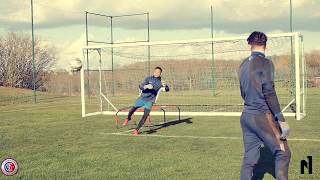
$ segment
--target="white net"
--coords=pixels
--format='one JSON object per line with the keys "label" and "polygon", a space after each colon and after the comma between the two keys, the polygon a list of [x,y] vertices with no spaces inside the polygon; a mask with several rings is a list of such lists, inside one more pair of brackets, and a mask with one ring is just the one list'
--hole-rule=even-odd
{"label": "white net", "polygon": [[[242,61],[250,55],[250,49],[244,37],[238,38],[219,39],[212,41],[182,41],[163,43],[138,43],[136,44],[99,47],[101,51],[102,86],[101,91],[112,102],[115,107],[120,108],[131,106],[137,98],[139,93],[138,86],[143,80],[147,76],[152,73],[154,67],[159,66],[163,68],[163,73],[162,78],[170,87],[170,92],[161,94],[158,100],[157,104],[166,105],[178,105],[183,112],[241,112],[243,107],[243,102],[240,96],[238,74],[238,68]],[[296,61],[294,36],[286,35],[274,35],[269,37],[266,54],[268,58],[272,60],[275,66],[276,88],[282,109],[293,102],[296,97],[295,61]],[[95,48],[89,51],[89,57],[88,64],[85,65],[86,70],[86,97],[90,97],[87,105],[91,103],[99,105],[100,100],[99,93],[99,57]],[[112,107],[105,104],[103,111],[113,111]],[[292,112],[292,108],[287,108],[284,112]]]}

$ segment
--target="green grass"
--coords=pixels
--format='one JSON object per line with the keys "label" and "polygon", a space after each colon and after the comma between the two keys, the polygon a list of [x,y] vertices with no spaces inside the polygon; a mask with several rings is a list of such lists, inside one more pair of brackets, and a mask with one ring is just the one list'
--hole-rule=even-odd
{"label": "green grass", "polygon": [[[204,138],[188,138],[188,137],[174,138],[174,137],[155,137],[145,133],[143,137],[121,136],[109,133],[125,131],[132,127],[116,129],[113,118],[109,116],[95,116],[96,117],[80,118],[80,97],[56,97],[49,96],[46,99],[44,95],[39,104],[34,105],[30,103],[9,103],[0,107],[0,158],[12,157],[17,160],[20,166],[19,173],[13,179],[223,179],[223,180],[239,179],[240,167],[242,161],[243,145],[241,139],[211,139],[206,137],[215,137],[216,136],[241,137],[241,131],[238,117],[192,117],[192,123],[182,123],[157,130],[152,135],[163,135],[163,136],[189,136],[205,137]],[[292,152],[292,159],[290,164],[290,179],[320,179],[320,142],[310,142],[310,141],[289,141]],[[290,138],[320,139],[320,89],[308,89],[307,116],[305,119],[297,121],[292,118],[288,118],[292,131]],[[300,160],[305,159],[308,154],[313,156],[313,175],[300,175]],[[0,89],[0,103],[3,98],[9,95],[15,97],[23,96],[24,92],[10,91]],[[1,179],[12,179],[0,174]],[[154,120],[161,121],[161,117],[153,117]],[[267,174],[265,179],[273,179]]]}

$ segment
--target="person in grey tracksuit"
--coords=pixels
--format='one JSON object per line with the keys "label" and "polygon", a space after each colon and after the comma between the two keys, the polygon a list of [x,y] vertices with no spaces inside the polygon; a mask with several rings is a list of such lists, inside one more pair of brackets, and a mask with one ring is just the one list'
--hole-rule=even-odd
{"label": "person in grey tracksuit", "polygon": [[278,180],[288,180],[288,171],[291,153],[286,139],[289,133],[289,127],[281,111],[274,85],[274,67],[272,61],[266,58],[264,53],[266,47],[267,37],[264,33],[255,31],[247,39],[248,43],[251,47],[251,56],[246,59],[240,66],[239,71],[239,78],[241,95],[244,101],[244,108],[240,120],[243,136],[244,150],[244,154],[241,172],[241,180],[251,180],[254,166],[257,164],[260,156],[260,148],[266,145],[272,152],[275,158],[275,175]]}

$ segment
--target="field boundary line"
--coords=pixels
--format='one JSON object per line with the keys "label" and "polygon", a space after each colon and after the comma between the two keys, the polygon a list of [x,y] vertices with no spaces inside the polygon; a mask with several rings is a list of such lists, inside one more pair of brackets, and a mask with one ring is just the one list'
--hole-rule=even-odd
{"label": "field boundary line", "polygon": [[[164,135],[146,134],[141,134],[138,136],[143,137],[151,137],[168,138],[174,138],[199,139],[221,139],[238,140],[242,140],[242,137],[238,137],[216,136],[188,136],[170,135]],[[320,142],[320,139],[316,139],[300,138],[289,138],[288,141],[301,141],[316,142]],[[130,134],[124,134],[127,132],[132,131],[130,130],[121,132],[113,133],[103,133],[103,132],[100,134],[108,135],[125,136],[133,136]]]}

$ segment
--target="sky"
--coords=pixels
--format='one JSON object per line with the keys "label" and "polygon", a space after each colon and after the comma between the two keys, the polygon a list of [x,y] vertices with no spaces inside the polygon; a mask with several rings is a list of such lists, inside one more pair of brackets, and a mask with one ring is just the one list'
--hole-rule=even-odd
{"label": "sky", "polygon": [[[210,23],[210,6],[213,6],[213,17],[214,37],[224,37],[246,35],[255,30],[266,32],[268,34],[286,32],[290,32],[290,5],[290,0],[173,0],[163,0],[159,1],[141,0],[57,0],[53,1],[47,0],[34,0],[34,11],[35,35],[43,41],[55,47],[57,51],[58,60],[56,64],[56,68],[61,68],[74,59],[81,56],[81,49],[85,44],[85,11],[99,13],[113,16],[117,15],[150,12],[150,41],[160,41],[193,39],[208,38],[211,36]],[[293,9],[293,30],[299,32],[304,35],[304,44],[306,52],[320,48],[320,0],[292,0]],[[30,33],[31,29],[30,0],[1,0],[0,5],[0,35],[4,35],[8,31],[18,31]],[[147,40],[147,29],[146,16],[134,16],[136,17],[113,18],[114,32],[114,42],[141,40]],[[110,21],[104,17],[97,17],[90,15],[88,16],[89,26],[89,36],[91,40],[110,42]]]}

